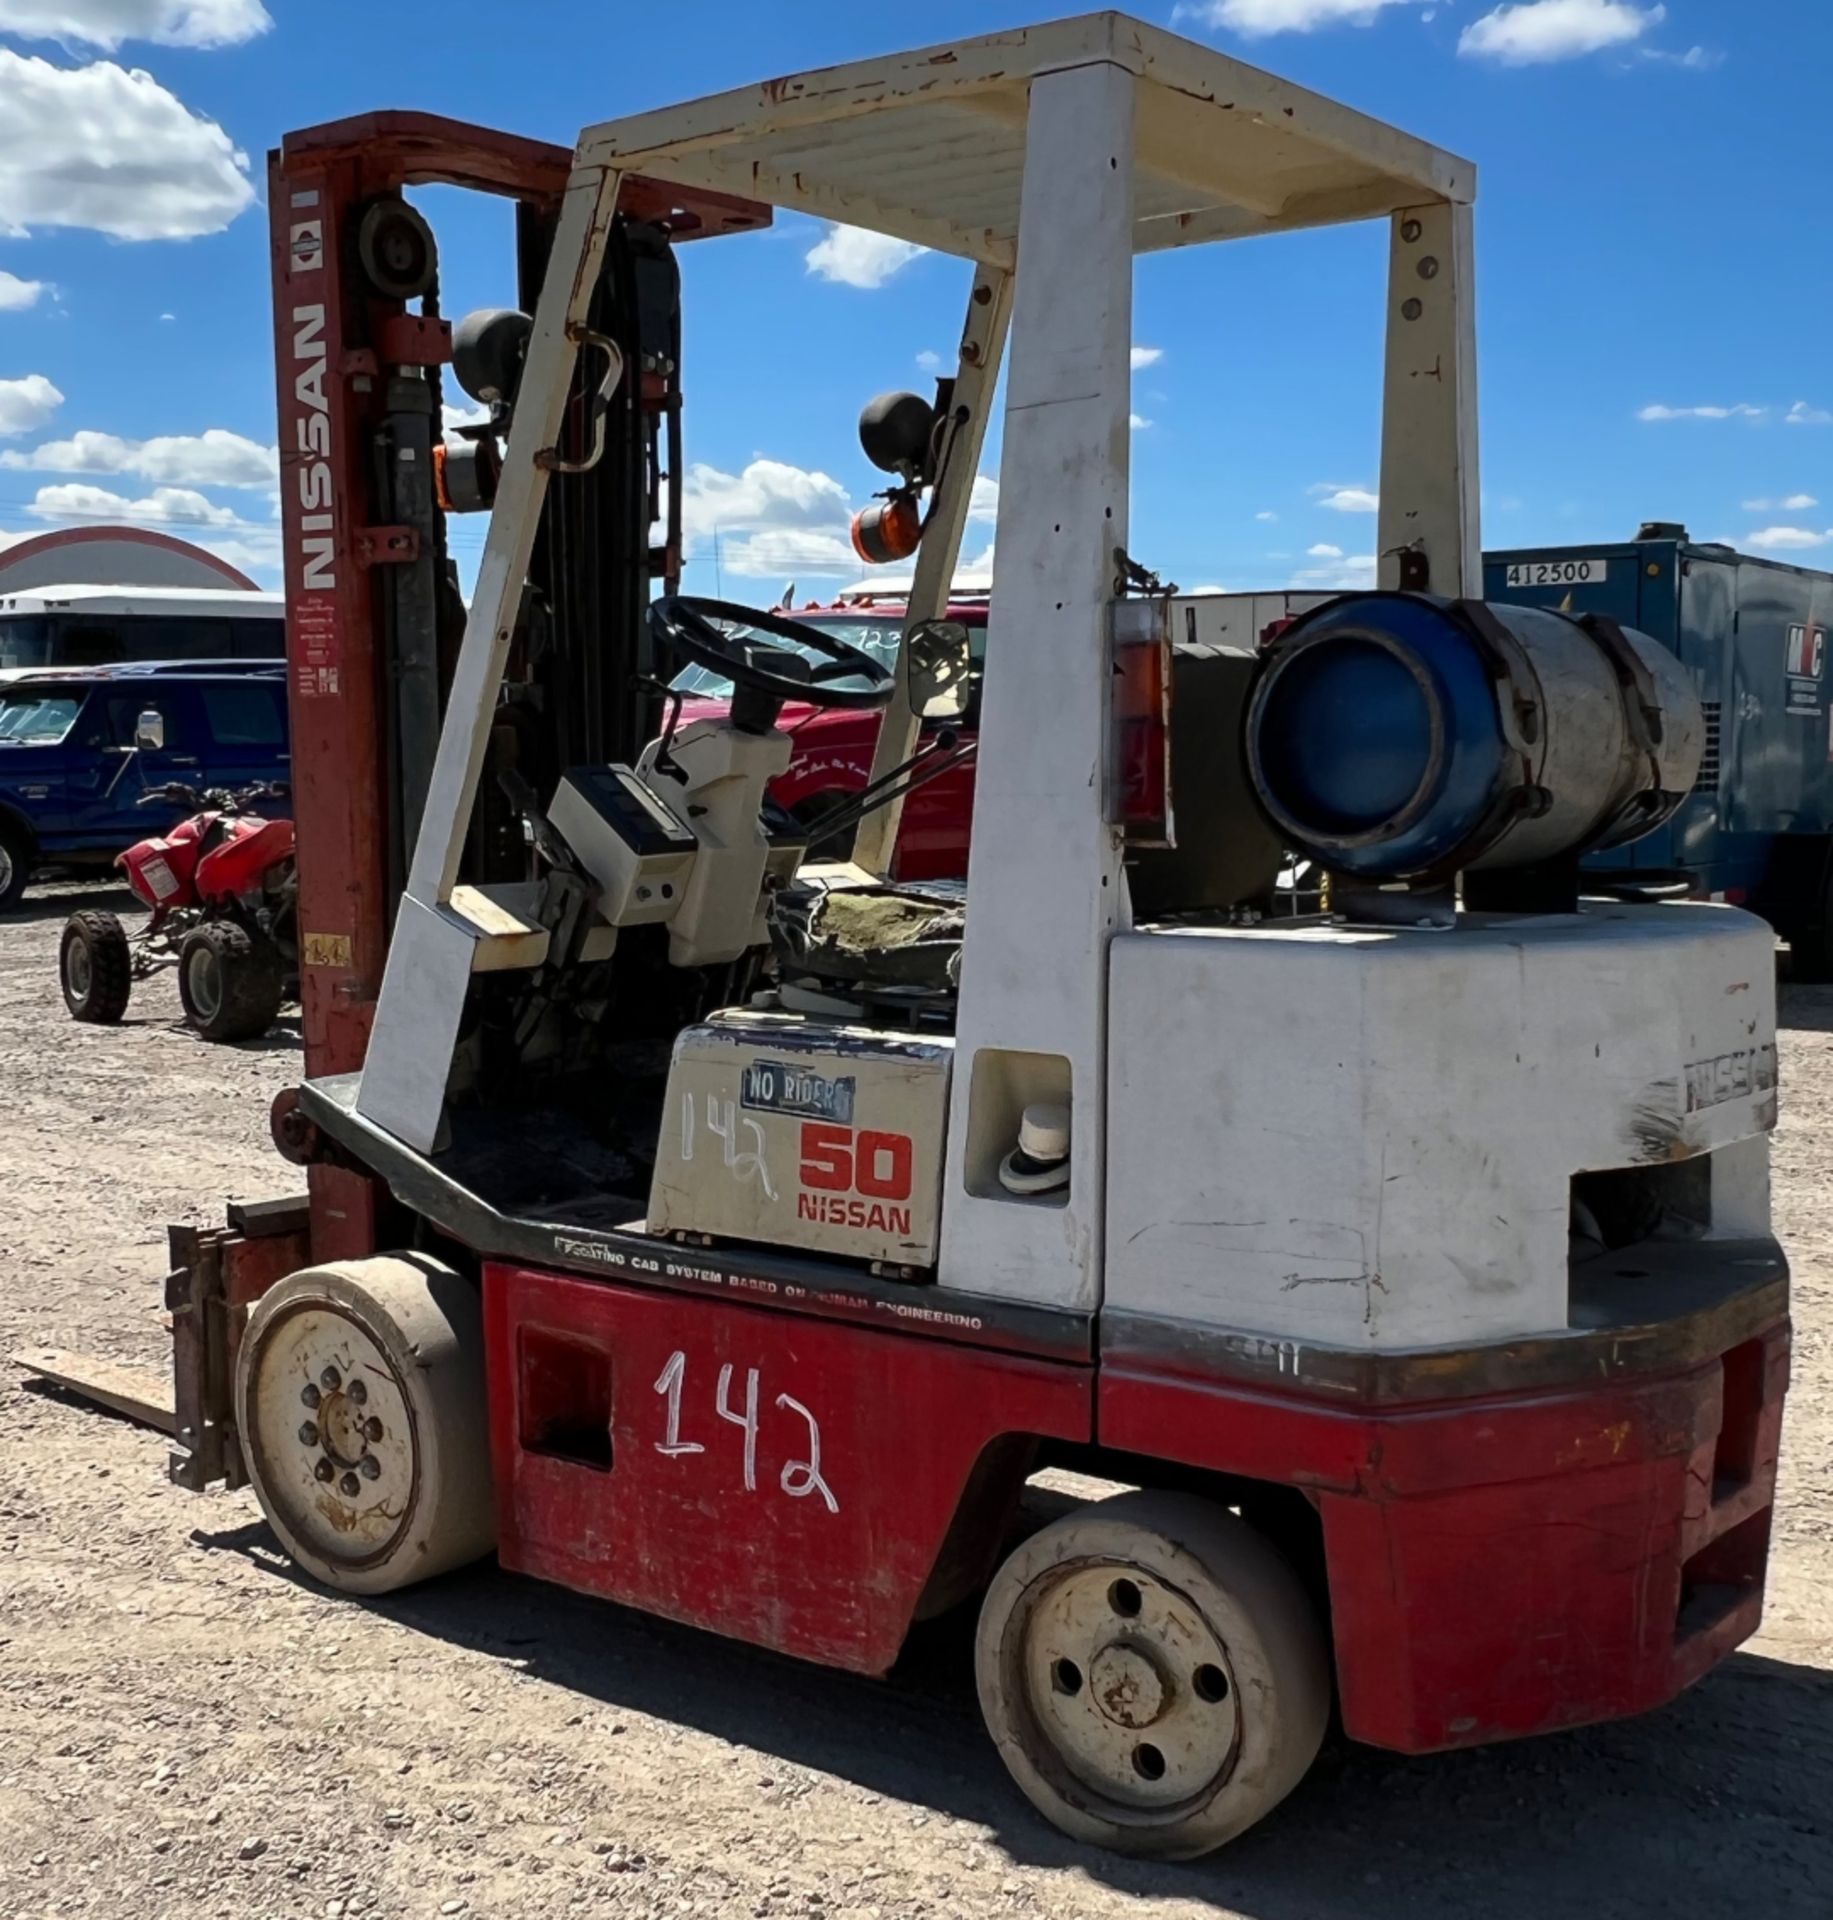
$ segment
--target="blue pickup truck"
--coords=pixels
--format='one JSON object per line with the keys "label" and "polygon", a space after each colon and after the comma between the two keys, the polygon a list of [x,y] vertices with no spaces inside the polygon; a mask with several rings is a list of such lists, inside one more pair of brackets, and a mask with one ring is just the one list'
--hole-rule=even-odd
{"label": "blue pickup truck", "polygon": [[34,871],[48,866],[107,869],[124,848],[175,823],[186,810],[169,804],[142,804],[150,791],[174,782],[201,789],[287,781],[291,772],[284,663],[269,661],[37,670],[9,676],[0,687],[0,913],[16,905]]}

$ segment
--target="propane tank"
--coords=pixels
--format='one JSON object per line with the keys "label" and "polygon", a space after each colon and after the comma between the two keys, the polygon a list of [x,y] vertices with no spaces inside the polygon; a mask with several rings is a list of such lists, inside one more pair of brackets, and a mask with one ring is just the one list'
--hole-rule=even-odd
{"label": "propane tank", "polygon": [[1649,637],[1596,616],[1402,593],[1351,595],[1314,609],[1269,641],[1248,708],[1247,753],[1253,786],[1268,814],[1294,849],[1343,874],[1367,880],[1443,880],[1456,872],[1544,865],[1637,838],[1670,818],[1697,778],[1704,740],[1703,712],[1689,676],[1674,656]]}

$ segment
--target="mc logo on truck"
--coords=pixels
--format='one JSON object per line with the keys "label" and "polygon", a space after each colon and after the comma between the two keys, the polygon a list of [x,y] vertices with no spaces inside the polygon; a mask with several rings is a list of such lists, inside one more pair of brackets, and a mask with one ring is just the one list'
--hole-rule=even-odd
{"label": "mc logo on truck", "polygon": [[295,419],[296,448],[305,457],[297,469],[297,503],[301,511],[300,526],[301,588],[306,591],[332,589],[336,586],[330,415],[327,390],[328,358],[325,305],[318,303],[293,308],[294,396],[299,409]]}
{"label": "mc logo on truck", "polygon": [[828,1224],[908,1236],[911,1230],[911,1208],[890,1203],[909,1201],[913,1188],[913,1142],[909,1136],[810,1121],[802,1126],[797,1218]]}

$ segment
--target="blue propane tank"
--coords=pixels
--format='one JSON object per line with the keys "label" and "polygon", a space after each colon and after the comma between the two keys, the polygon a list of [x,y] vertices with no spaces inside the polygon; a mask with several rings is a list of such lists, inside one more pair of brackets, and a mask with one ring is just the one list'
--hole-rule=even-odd
{"label": "blue propane tank", "polygon": [[1607,620],[1519,606],[1400,593],[1371,593],[1345,597],[1312,610],[1269,643],[1249,705],[1246,748],[1252,781],[1265,810],[1294,849],[1335,871],[1369,880],[1444,879],[1459,871],[1540,865],[1637,838],[1670,818],[1697,778],[1704,740],[1703,710],[1686,669],[1653,639]]}

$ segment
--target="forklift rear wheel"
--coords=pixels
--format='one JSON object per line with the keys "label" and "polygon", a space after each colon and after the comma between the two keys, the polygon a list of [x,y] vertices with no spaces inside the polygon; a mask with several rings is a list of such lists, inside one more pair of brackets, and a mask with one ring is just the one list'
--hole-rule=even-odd
{"label": "forklift rear wheel", "polygon": [[65,925],[60,948],[60,983],[68,1011],[79,1023],[114,1024],[123,1019],[132,991],[132,962],[127,935],[118,917],[109,912],[92,910],[73,913]]}
{"label": "forklift rear wheel", "polygon": [[397,1255],[319,1266],[293,1274],[266,1293],[252,1311],[237,1356],[235,1406],[246,1468],[265,1516],[291,1559],[315,1580],[345,1593],[372,1595],[394,1591],[479,1558],[495,1546],[495,1514],[486,1413],[481,1306],[474,1286],[446,1267],[422,1256]]}
{"label": "forklift rear wheel", "polygon": [[231,921],[212,921],[194,930],[182,944],[178,971],[180,996],[188,1021],[201,1036],[214,1042],[236,1042],[265,1035],[280,1012],[285,980],[279,956],[270,943]]}
{"label": "forklift rear wheel", "polygon": [[1311,1602],[1291,1568],[1255,1530],[1213,1503],[1181,1495],[1137,1492],[1083,1508],[1028,1538],[1000,1567],[982,1607],[975,1650],[982,1712],[1010,1773],[1038,1810],[1073,1838],[1125,1853],[1173,1859],[1194,1858],[1230,1841],[1273,1809],[1305,1775],[1322,1743],[1330,1705],[1330,1651]]}

